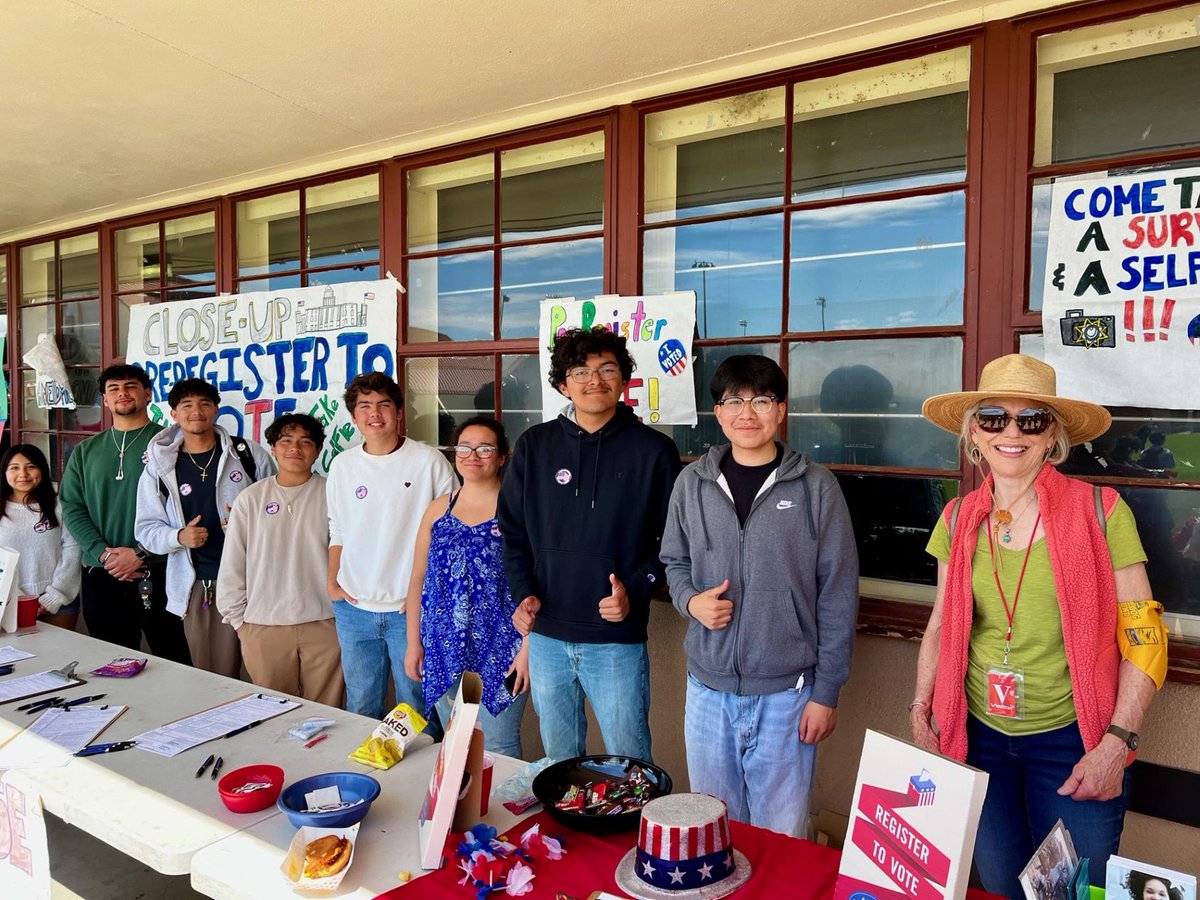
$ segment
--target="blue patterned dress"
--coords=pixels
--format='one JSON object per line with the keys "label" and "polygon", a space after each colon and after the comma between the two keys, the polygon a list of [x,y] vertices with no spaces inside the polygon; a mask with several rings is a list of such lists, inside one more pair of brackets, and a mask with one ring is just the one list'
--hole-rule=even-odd
{"label": "blue patterned dress", "polygon": [[477,671],[483,682],[483,705],[495,717],[515,700],[502,684],[523,642],[511,620],[514,609],[503,568],[501,532],[496,518],[471,527],[451,515],[459,494],[453,494],[446,512],[433,523],[426,576],[423,584],[420,633],[425,655],[423,685],[426,708],[431,709],[465,671]]}

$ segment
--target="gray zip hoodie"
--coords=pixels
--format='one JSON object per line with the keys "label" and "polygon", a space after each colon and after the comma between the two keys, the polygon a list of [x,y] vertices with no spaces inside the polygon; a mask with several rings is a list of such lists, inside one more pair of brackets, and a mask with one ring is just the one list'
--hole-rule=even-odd
{"label": "gray zip hoodie", "polygon": [[[689,622],[685,644],[690,674],[711,689],[741,695],[777,693],[794,687],[802,674],[813,687],[812,700],[835,708],[842,685],[848,680],[858,606],[858,556],[846,502],[832,473],[784,444],[780,467],[764,482],[742,529],[720,463],[731,447],[719,445],[683,470],[672,493],[661,553],[674,605]],[[733,617],[727,628],[711,631],[689,616],[689,599],[729,578],[730,586],[723,596],[733,602]]]}
{"label": "gray zip hoodie", "polygon": [[[167,555],[166,591],[168,611],[182,618],[186,615],[188,599],[196,578],[190,551],[179,542],[178,534],[185,524],[175,467],[184,439],[179,425],[173,425],[153,436],[148,446],[144,468],[138,486],[135,537],[148,552]],[[252,483],[233,448],[234,441],[247,443],[256,465],[256,479],[262,479],[277,473],[276,461],[263,446],[247,439],[233,437],[219,425],[214,428],[221,452],[218,463],[216,497],[219,511],[231,506],[239,493]]]}

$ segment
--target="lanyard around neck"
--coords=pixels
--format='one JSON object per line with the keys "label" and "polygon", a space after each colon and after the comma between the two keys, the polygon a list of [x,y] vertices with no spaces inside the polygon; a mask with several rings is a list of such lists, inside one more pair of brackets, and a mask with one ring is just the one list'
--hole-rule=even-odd
{"label": "lanyard around neck", "polygon": [[1036,532],[1042,515],[1039,510],[1025,553],[1023,564],[1019,575],[1011,607],[1008,602],[999,578],[996,563],[996,548],[990,529],[988,529],[989,547],[992,559],[992,566],[995,583],[1004,607],[1007,619],[1007,628],[1005,640],[1003,664],[1006,668],[1009,664],[1009,660],[1015,613]]}

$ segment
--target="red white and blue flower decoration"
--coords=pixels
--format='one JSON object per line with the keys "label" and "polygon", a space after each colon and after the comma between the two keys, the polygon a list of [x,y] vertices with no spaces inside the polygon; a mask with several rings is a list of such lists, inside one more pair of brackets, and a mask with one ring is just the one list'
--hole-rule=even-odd
{"label": "red white and blue flower decoration", "polygon": [[475,887],[477,900],[482,900],[492,893],[519,896],[532,892],[537,866],[545,860],[559,860],[565,851],[562,840],[542,835],[538,825],[533,826],[522,835],[518,846],[509,842],[492,827],[480,823],[464,834],[464,839],[455,852],[463,875],[458,883]]}

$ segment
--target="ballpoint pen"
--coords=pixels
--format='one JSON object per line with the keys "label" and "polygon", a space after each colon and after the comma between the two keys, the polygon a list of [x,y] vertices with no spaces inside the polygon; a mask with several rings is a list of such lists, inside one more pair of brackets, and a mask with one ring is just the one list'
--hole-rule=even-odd
{"label": "ballpoint pen", "polygon": [[102,744],[95,744],[87,747],[73,754],[78,757],[83,757],[124,750],[136,746],[136,741],[131,740]]}
{"label": "ballpoint pen", "polygon": [[200,767],[198,769],[195,774],[195,778],[200,778],[211,764],[215,761],[215,754],[210,754]]}
{"label": "ballpoint pen", "polygon": [[27,715],[43,711],[52,707],[60,706],[65,702],[65,698],[55,697],[55,698],[32,704],[25,710]]}
{"label": "ballpoint pen", "polygon": [[78,698],[72,700],[68,702],[61,704],[64,709],[99,700],[106,696],[106,694],[100,694]]}
{"label": "ballpoint pen", "polygon": [[263,720],[258,720],[235,729],[223,735],[223,738],[229,738],[235,736],[244,732],[261,724]]}
{"label": "ballpoint pen", "polygon": [[6,665],[0,666],[0,676],[11,674],[14,670],[14,667],[11,663]]}
{"label": "ballpoint pen", "polygon": [[61,702],[64,698],[55,696],[51,698],[47,698],[27,703],[20,706],[16,707],[16,711],[25,711],[44,704],[49,705],[56,702]]}
{"label": "ballpoint pen", "polygon": [[210,779],[215,781],[218,777],[223,765],[223,757],[218,756],[213,767],[210,775]]}

